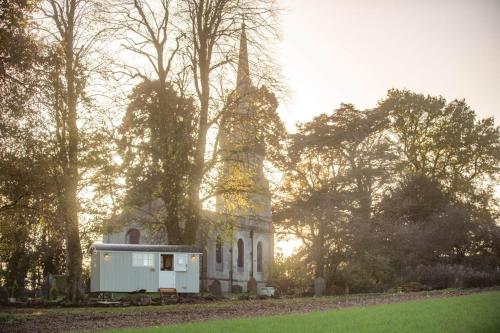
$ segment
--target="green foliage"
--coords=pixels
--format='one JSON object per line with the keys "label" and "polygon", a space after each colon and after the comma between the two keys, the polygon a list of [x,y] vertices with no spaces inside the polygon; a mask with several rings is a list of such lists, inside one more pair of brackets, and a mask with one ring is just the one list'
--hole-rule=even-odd
{"label": "green foliage", "polygon": [[448,264],[438,263],[433,265],[419,265],[413,268],[408,268],[405,275],[406,280],[417,281],[432,288],[438,289],[451,288],[478,288],[491,286],[500,284],[500,273],[490,268],[475,268],[468,266],[453,264]]}
{"label": "green foliage", "polygon": [[224,109],[218,134],[218,142],[212,163],[218,174],[217,181],[211,194],[216,194],[219,201],[224,203],[225,215],[245,215],[249,208],[253,209],[246,214],[258,216],[270,210],[268,197],[270,196],[268,182],[265,177],[262,158],[276,166],[281,165],[284,157],[284,143],[286,139],[286,130],[277,112],[278,103],[275,96],[265,87],[253,88],[241,95],[236,90],[231,94]]}
{"label": "green foliage", "polygon": [[307,123],[299,125],[298,131],[291,139],[282,191],[282,199],[275,207],[275,220],[282,229],[293,234],[304,242],[303,264],[316,266],[316,275],[327,275],[331,291],[339,292],[343,289],[355,292],[387,289],[407,278],[407,268],[419,265],[449,264],[464,265],[474,270],[487,271],[499,263],[499,228],[496,224],[498,202],[494,195],[494,185],[498,177],[500,157],[500,129],[494,125],[493,119],[477,120],[474,111],[463,101],[446,102],[442,97],[425,96],[408,91],[391,90],[375,110],[358,111],[352,105],[344,104],[331,115],[324,114]]}
{"label": "green foliage", "polygon": [[300,255],[293,255],[288,257],[284,257],[281,255],[275,255],[274,262],[269,268],[269,278],[270,284],[277,288],[280,293],[289,295],[298,296],[305,295],[311,288],[313,277],[313,271],[311,267],[304,263]]}
{"label": "green foliage", "polygon": [[378,109],[387,114],[391,124],[391,131],[396,137],[395,144],[402,159],[406,166],[406,173],[412,173],[423,174],[438,181],[445,191],[455,199],[475,204],[485,196],[492,196],[492,188],[488,186],[497,183],[500,167],[500,128],[494,124],[494,118],[477,119],[474,111],[462,100],[454,100],[448,104],[443,97],[426,96],[409,91],[393,89],[389,91],[387,97],[379,105]]}
{"label": "green foliage", "polygon": [[[0,7],[1,8],[0,17],[0,81],[2,85],[0,89],[2,96],[12,103],[17,103],[14,99],[9,97],[20,97],[23,90],[24,79],[29,77],[30,72],[37,57],[37,43],[29,31],[31,26],[30,15],[36,1],[26,0],[0,0]],[[3,95],[4,89],[10,90],[10,96]],[[8,84],[13,83],[13,85]]]}
{"label": "green foliage", "polygon": [[8,287],[7,287],[9,290],[9,297],[14,298],[18,296],[20,290],[17,281],[15,281]]}
{"label": "green foliage", "polygon": [[330,280],[331,292],[336,293],[355,293],[378,292],[382,292],[387,290],[397,282],[395,271],[388,258],[380,254],[375,249],[374,253],[370,253],[366,254],[362,257],[357,257],[348,261],[345,265],[340,265],[335,272],[331,273]]}
{"label": "green foliage", "polygon": [[165,206],[165,216],[161,217],[163,228],[159,232],[168,233],[171,244],[182,244],[184,235],[181,226],[185,224],[188,204],[186,194],[189,186],[192,169],[195,116],[195,111],[192,100],[178,95],[172,86],[163,87],[159,81],[144,81],[135,87],[130,97],[130,101],[120,129],[121,139],[120,149],[124,160],[123,171],[127,181],[125,206],[141,206],[158,198],[162,199]]}
{"label": "green foliage", "polygon": [[54,287],[53,286],[50,290],[49,297],[49,299],[56,300],[59,296],[59,292],[58,288]]}
{"label": "green foliage", "polygon": [[423,176],[416,176],[409,179],[390,195],[383,199],[379,206],[379,212],[375,218],[378,236],[381,241],[380,248],[388,257],[392,258],[394,265],[399,268],[414,267],[419,264],[429,264],[441,262],[460,264],[475,260],[472,258],[478,255],[486,262],[488,254],[494,251],[488,239],[481,239],[482,233],[482,225],[488,225],[492,229],[498,228],[492,220],[478,220],[474,215],[474,211],[459,203],[454,203],[441,189],[439,185]]}
{"label": "green foliage", "polygon": [[289,159],[282,188],[284,198],[276,206],[274,219],[283,228],[303,240],[309,256],[306,260],[316,266],[316,275],[324,275],[325,270],[334,271],[344,262],[349,254],[363,254],[367,239],[371,232],[368,222],[372,213],[373,203],[382,192],[391,178],[391,172],[395,167],[395,157],[384,130],[388,124],[383,115],[375,111],[360,112],[351,105],[344,104],[331,115],[321,115],[308,123],[300,125],[298,133],[292,136],[289,152]]}
{"label": "green foliage", "polygon": [[5,263],[4,280],[7,285],[17,284],[20,291],[25,288],[28,282],[27,275],[38,284],[41,280],[41,274],[57,273],[63,265],[61,229],[57,227],[56,216],[56,186],[52,181],[55,170],[53,157],[49,152],[51,143],[47,140],[48,132],[44,122],[45,119],[38,108],[37,97],[41,91],[42,79],[40,67],[44,64],[43,49],[33,33],[30,17],[35,1],[9,1],[0,1],[1,14],[0,33],[0,129],[0,261]]}

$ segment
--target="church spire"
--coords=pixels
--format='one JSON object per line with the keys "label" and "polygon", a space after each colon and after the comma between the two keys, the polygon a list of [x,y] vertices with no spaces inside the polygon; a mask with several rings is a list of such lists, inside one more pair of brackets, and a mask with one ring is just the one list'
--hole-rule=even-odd
{"label": "church spire", "polygon": [[251,85],[249,66],[248,56],[247,39],[245,28],[245,24],[243,21],[242,26],[242,30],[240,42],[239,59],[238,65],[237,84],[237,89],[242,89],[249,88]]}

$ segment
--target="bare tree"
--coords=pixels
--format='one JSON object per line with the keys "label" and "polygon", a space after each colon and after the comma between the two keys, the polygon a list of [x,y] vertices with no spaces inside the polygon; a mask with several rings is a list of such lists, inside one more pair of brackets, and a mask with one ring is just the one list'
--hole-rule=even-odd
{"label": "bare tree", "polygon": [[[172,74],[176,55],[180,49],[183,33],[178,30],[171,21],[176,9],[169,0],[163,0],[155,2],[140,0],[117,1],[111,10],[114,16],[113,25],[120,30],[121,45],[127,58],[135,57],[138,61],[135,65],[121,64],[121,71],[132,79],[138,78],[144,81],[137,85],[130,97],[130,103],[122,127],[126,170],[133,170],[135,161],[139,157],[138,149],[146,150],[151,161],[141,161],[148,172],[150,180],[154,183],[154,193],[148,193],[152,200],[154,196],[160,197],[165,205],[165,216],[162,225],[168,236],[168,242],[172,244],[184,243],[182,230],[184,206],[185,180],[189,171],[190,135],[192,119],[195,114],[190,100],[184,98],[183,89],[174,89],[172,82],[178,80]],[[149,120],[147,124],[148,130],[142,139],[140,149],[137,138],[133,140],[134,127],[142,126],[137,122],[140,111]],[[141,99],[144,94],[148,96],[147,100]],[[136,187],[130,191],[139,191]],[[133,184],[136,180],[132,180],[128,183]],[[147,66],[140,66],[143,62]],[[152,69],[149,73],[146,68]]]}
{"label": "bare tree", "polygon": [[[176,2],[165,0],[154,2],[142,0],[117,1],[113,9],[115,26],[124,30],[122,46],[132,55],[143,61],[146,66],[124,64],[123,73],[132,78],[139,78],[145,81],[158,81],[157,87],[159,127],[157,140],[159,149],[157,156],[158,160],[153,159],[152,163],[158,163],[165,170],[163,180],[167,182],[160,194],[164,201],[172,199],[179,194],[167,192],[182,191],[183,197],[187,191],[187,207],[180,207],[181,202],[165,202],[167,209],[167,225],[169,242],[194,243],[203,200],[200,196],[201,187],[207,180],[205,176],[212,171],[217,160],[218,150],[217,146],[218,134],[208,164],[206,158],[210,128],[220,128],[223,113],[235,102],[235,98],[228,98],[236,83],[231,79],[237,59],[241,25],[244,17],[249,29],[257,35],[275,36],[275,28],[272,23],[276,8],[272,0],[253,0],[241,1],[235,0],[197,1],[185,0]],[[187,120],[195,122],[190,134],[194,138],[193,147],[185,147],[167,137],[172,137],[176,127],[185,127],[177,117],[180,113],[168,108],[166,98],[170,83],[174,84],[181,97],[194,96],[197,102],[195,112]],[[185,170],[176,166],[176,158],[189,153],[190,166]],[[187,179],[187,187],[175,186],[181,178]],[[264,48],[255,43],[258,52],[262,52]],[[146,71],[147,67],[153,68],[150,74]],[[186,175],[181,175],[181,171],[188,171]]]}
{"label": "bare tree", "polygon": [[[120,65],[126,70],[124,73],[133,78],[141,78],[144,80],[158,80],[161,87],[165,88],[167,83],[168,77],[173,65],[174,58],[180,47],[180,42],[183,34],[176,30],[171,21],[173,13],[172,9],[171,0],[162,0],[154,2],[143,0],[126,0],[124,1],[116,1],[111,8],[109,13],[114,27],[120,30],[119,38],[122,46],[125,50],[129,51],[134,55],[146,59],[146,63],[151,66],[154,72],[151,76],[144,71],[144,66],[137,65],[133,66],[128,63]],[[166,102],[160,98],[161,104]]]}
{"label": "bare tree", "polygon": [[51,105],[54,122],[53,126],[57,153],[57,161],[61,174],[61,178],[58,182],[60,212],[64,227],[67,255],[68,283],[67,294],[68,301],[75,303],[79,302],[82,279],[82,250],[80,241],[79,220],[80,205],[78,195],[80,178],[82,143],[79,123],[83,106],[87,100],[85,90],[89,78],[96,69],[96,62],[89,60],[96,52],[96,43],[104,36],[105,30],[99,23],[98,14],[101,10],[101,3],[96,0],[48,0],[40,3],[39,11],[44,15],[39,29],[45,41],[54,51],[52,80],[53,98]]}
{"label": "bare tree", "polygon": [[185,230],[187,242],[194,242],[197,228],[200,220],[201,208],[200,192],[204,177],[209,169],[206,164],[207,138],[209,130],[220,118],[221,114],[215,108],[213,89],[219,81],[219,76],[224,67],[233,65],[240,35],[240,25],[244,20],[249,27],[257,32],[268,32],[273,33],[274,29],[272,22],[277,9],[273,0],[184,0],[180,2],[182,7],[181,14],[185,20],[187,35],[189,42],[186,51],[199,106],[199,112],[196,135],[194,163],[191,178],[191,184],[189,192],[190,204],[189,214]]}

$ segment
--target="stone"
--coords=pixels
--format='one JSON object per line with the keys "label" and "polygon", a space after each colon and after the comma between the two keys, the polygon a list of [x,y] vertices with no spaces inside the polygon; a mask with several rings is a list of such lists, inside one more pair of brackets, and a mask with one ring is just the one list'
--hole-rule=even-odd
{"label": "stone", "polygon": [[247,285],[247,291],[252,293],[256,293],[257,291],[257,282],[255,278],[253,277],[252,277],[248,280]]}
{"label": "stone", "polygon": [[216,279],[212,281],[212,282],[208,287],[209,292],[214,296],[220,297],[223,296],[221,285],[220,281]]}
{"label": "stone", "polygon": [[232,293],[241,293],[243,290],[243,288],[239,285],[232,285],[231,290]]}
{"label": "stone", "polygon": [[429,287],[418,282],[409,282],[402,284],[398,289],[402,291],[403,292],[414,292],[430,290],[430,288]]}
{"label": "stone", "polygon": [[152,303],[152,299],[151,296],[144,294],[140,294],[136,293],[138,294],[130,294],[127,298],[126,296],[126,301],[127,301],[134,305],[141,306],[149,305]]}
{"label": "stone", "polygon": [[325,290],[326,286],[325,279],[322,277],[317,277],[314,282],[314,296],[316,297],[320,297],[324,295]]}
{"label": "stone", "polygon": [[0,304],[6,304],[8,300],[9,296],[9,294],[7,288],[5,286],[1,286],[3,287],[0,287]]}

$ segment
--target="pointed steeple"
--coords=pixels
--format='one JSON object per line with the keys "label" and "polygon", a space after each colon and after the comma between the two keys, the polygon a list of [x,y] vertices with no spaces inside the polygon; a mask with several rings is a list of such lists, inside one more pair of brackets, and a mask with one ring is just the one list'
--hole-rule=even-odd
{"label": "pointed steeple", "polygon": [[243,21],[242,26],[242,30],[240,42],[239,59],[238,65],[237,84],[237,90],[244,89],[242,90],[249,88],[251,85],[248,57],[247,38],[245,28],[245,24]]}

